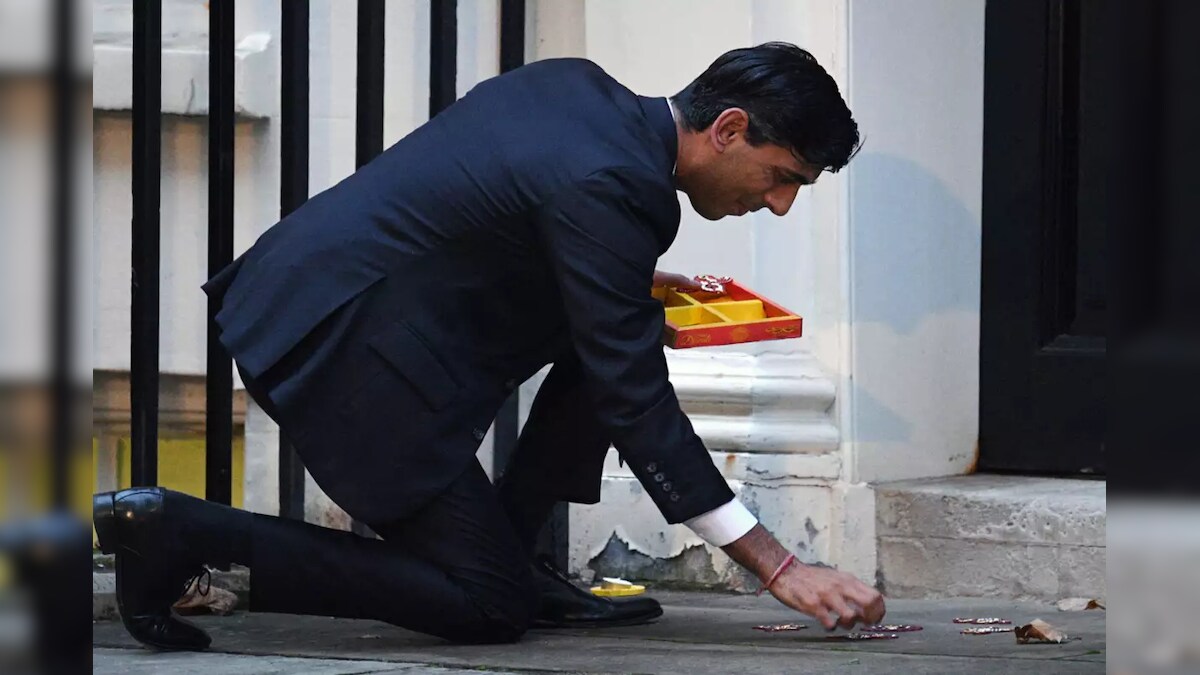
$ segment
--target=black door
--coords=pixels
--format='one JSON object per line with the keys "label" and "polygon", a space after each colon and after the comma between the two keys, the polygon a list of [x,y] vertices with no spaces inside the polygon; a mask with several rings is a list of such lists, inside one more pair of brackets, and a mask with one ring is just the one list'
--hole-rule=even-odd
{"label": "black door", "polygon": [[1105,34],[1113,29],[1099,4],[1066,0],[1008,0],[988,2],[986,12],[982,271],[980,469],[1049,474],[1105,474],[1105,360],[1108,305],[1105,274],[1108,174],[1116,170],[1104,158],[1115,150],[1105,98],[1111,96],[1112,78],[1102,68],[1106,52],[1122,39]]}

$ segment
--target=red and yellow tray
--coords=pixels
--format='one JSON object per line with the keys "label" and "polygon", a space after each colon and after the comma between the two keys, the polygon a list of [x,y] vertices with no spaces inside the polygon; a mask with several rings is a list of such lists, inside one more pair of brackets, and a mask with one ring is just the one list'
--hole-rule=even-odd
{"label": "red and yellow tray", "polygon": [[667,346],[675,349],[733,344],[758,341],[796,338],[802,335],[802,318],[794,313],[734,282],[724,283],[724,293],[714,293],[701,291],[686,293],[663,287],[652,289],[653,296],[664,303],[666,315],[663,342]]}

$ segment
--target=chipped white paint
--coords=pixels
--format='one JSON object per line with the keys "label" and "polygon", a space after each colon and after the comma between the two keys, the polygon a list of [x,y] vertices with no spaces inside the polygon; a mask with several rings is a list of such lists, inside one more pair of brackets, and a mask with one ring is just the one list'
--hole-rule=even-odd
{"label": "chipped white paint", "polygon": [[[578,573],[586,571],[614,537],[631,551],[668,563],[693,547],[703,547],[711,558],[711,570],[699,571],[702,576],[715,576],[721,583],[742,589],[744,576],[740,568],[719,549],[709,546],[684,526],[669,526],[635,478],[611,475],[604,480],[600,504],[585,506],[573,505],[571,511],[569,561],[572,570]],[[748,484],[732,479],[729,485],[739,497],[781,541],[805,561],[828,561],[830,553],[829,487],[822,485],[791,485],[776,487]]]}

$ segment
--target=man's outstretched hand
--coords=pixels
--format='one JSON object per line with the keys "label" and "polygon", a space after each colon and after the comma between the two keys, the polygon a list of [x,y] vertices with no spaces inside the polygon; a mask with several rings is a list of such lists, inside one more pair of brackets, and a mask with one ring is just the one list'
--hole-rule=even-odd
{"label": "man's outstretched hand", "polygon": [[[771,585],[769,591],[782,603],[817,620],[827,629],[831,630],[839,625],[851,629],[856,623],[875,624],[883,620],[886,610],[883,596],[876,590],[849,574],[829,568],[793,562]],[[765,583],[788,556],[788,552],[760,523],[741,538],[722,548],[734,560],[755,574]]]}
{"label": "man's outstretched hand", "polygon": [[879,623],[885,615],[885,603],[882,595],[853,576],[833,569],[794,563],[774,582],[769,590],[782,603],[816,619],[828,630],[838,625],[848,629],[859,623],[866,625]]}

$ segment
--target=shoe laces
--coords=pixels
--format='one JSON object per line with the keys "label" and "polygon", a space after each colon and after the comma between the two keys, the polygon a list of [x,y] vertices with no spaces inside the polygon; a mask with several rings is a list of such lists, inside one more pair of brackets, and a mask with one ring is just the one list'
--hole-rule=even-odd
{"label": "shoe laces", "polygon": [[[186,595],[194,583],[196,586],[196,592],[201,596],[207,596],[211,587],[211,571],[206,567],[201,567],[200,570],[191,576],[185,581],[181,595]],[[203,585],[200,583],[203,579]]]}

